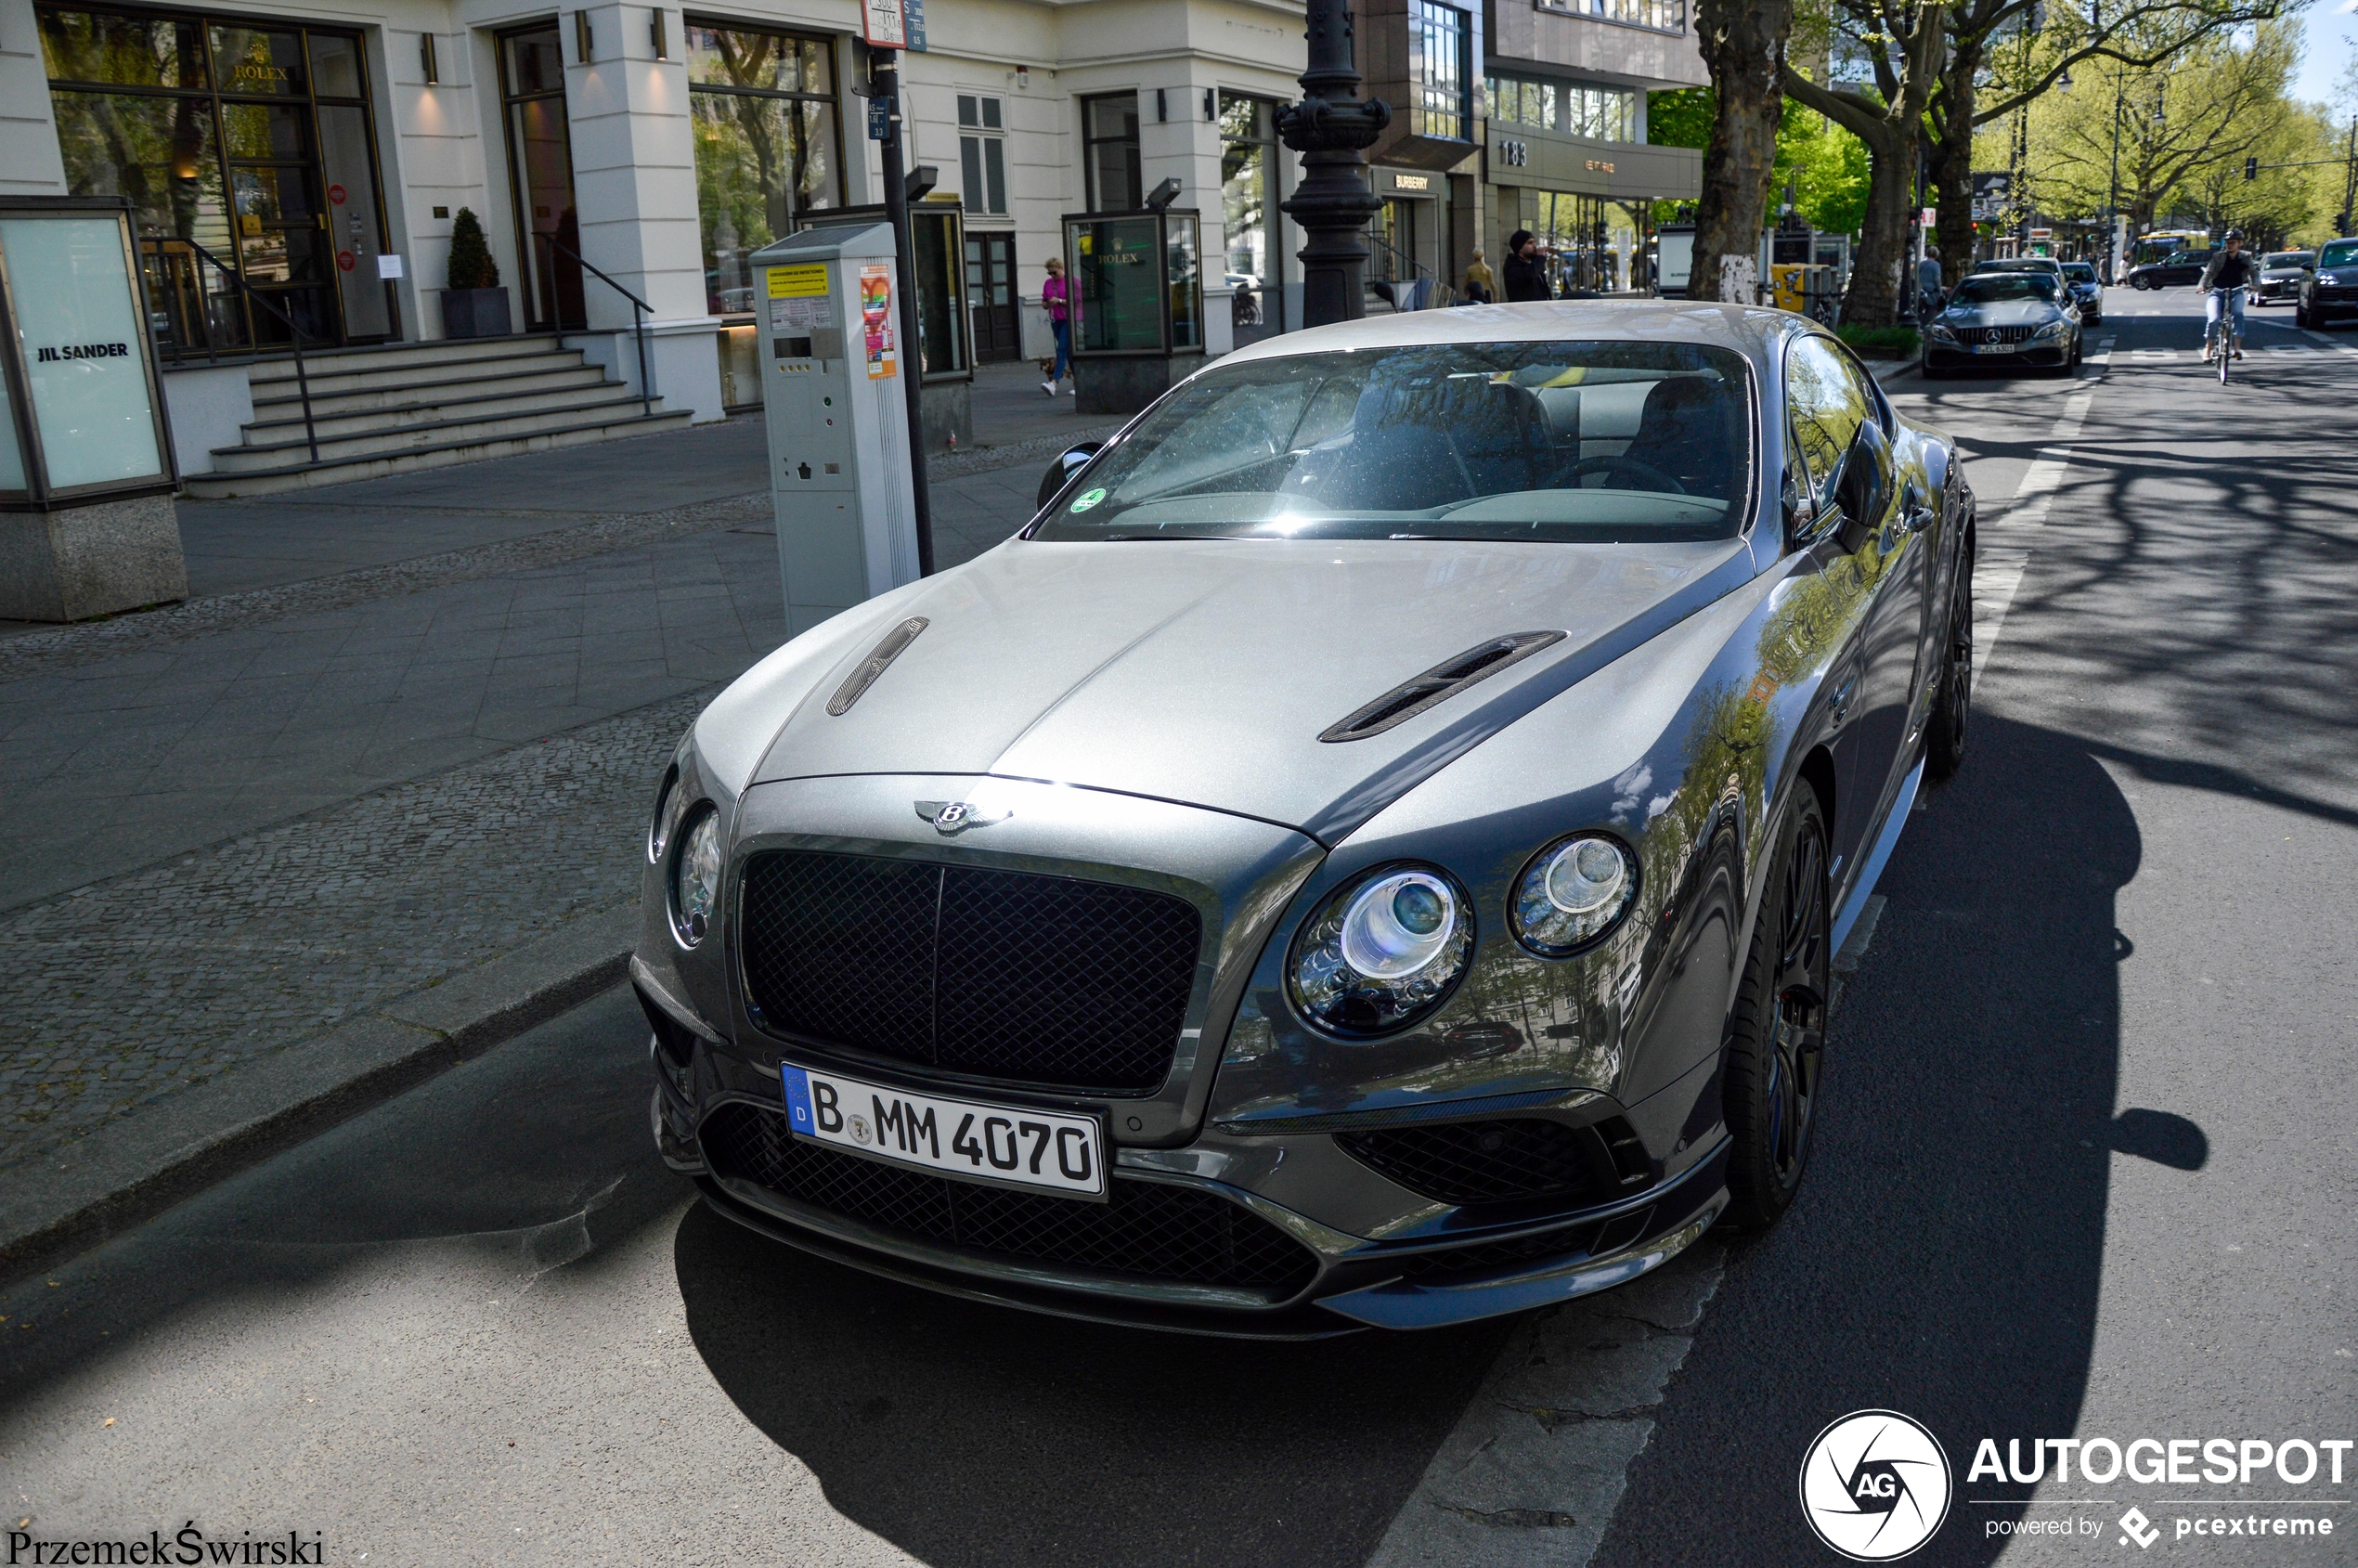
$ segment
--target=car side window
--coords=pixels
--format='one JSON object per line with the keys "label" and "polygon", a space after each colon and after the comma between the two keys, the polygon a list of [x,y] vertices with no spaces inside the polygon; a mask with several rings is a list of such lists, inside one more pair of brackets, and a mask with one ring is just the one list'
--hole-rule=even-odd
{"label": "car side window", "polygon": [[1846,356],[1822,337],[1812,334],[1796,338],[1788,348],[1786,358],[1786,389],[1791,435],[1817,515],[1822,516],[1833,503],[1833,490],[1843,455],[1848,450],[1861,425],[1875,415],[1874,400]]}

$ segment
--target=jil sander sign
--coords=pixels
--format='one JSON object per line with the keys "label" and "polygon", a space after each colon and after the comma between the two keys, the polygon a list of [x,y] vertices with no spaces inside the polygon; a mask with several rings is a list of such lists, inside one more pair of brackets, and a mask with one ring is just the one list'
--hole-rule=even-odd
{"label": "jil sander sign", "polygon": [[110,343],[39,346],[36,352],[36,363],[58,363],[69,360],[127,357],[132,350],[127,343]]}

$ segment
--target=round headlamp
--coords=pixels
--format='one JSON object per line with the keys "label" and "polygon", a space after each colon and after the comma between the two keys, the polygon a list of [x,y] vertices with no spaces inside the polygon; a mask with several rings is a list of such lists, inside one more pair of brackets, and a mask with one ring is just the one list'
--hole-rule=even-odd
{"label": "round headlamp", "polygon": [[708,803],[697,807],[683,822],[670,875],[671,917],[676,938],[683,947],[693,948],[704,939],[709,929],[720,883],[721,862],[720,833],[717,810]]}
{"label": "round headlamp", "polygon": [[1512,906],[1514,934],[1530,949],[1547,957],[1564,956],[1598,940],[1618,922],[1634,901],[1638,882],[1636,858],[1615,838],[1587,833],[1561,840],[1534,858],[1520,878]]}
{"label": "round headlamp", "polygon": [[1334,1033],[1361,1037],[1403,1029],[1438,1005],[1466,968],[1474,943],[1468,899],[1451,877],[1432,867],[1393,866],[1372,873],[1331,895],[1299,932],[1289,969],[1295,1005],[1309,1021]]}

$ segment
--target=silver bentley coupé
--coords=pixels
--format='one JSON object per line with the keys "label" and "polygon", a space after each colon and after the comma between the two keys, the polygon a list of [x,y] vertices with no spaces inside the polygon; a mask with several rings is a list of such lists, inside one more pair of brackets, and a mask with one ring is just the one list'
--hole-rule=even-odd
{"label": "silver bentley coup\u00e9", "polygon": [[1945,438],[1903,421],[1842,344],[1799,315],[1704,304],[1596,302],[1425,310],[1276,337],[1209,364],[1059,476],[1037,518],[982,557],[840,614],[771,654],[704,710],[664,775],[647,837],[643,930],[630,970],[654,1031],[655,1139],[716,1210],[769,1237],[852,1266],[982,1301],[1170,1329],[1275,1338],[1450,1323],[1548,1303],[1632,1279],[1720,1222],[1765,1227],[1791,1203],[1807,1167],[1826,1057],[1831,963],[1903,826],[1921,778],[1959,765],[1971,696],[1974,498]]}

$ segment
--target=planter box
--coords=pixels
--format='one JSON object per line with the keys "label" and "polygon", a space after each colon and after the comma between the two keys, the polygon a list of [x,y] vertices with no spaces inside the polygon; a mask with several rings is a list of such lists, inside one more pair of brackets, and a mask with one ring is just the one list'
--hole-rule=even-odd
{"label": "planter box", "polygon": [[509,335],[512,331],[507,289],[503,287],[469,290],[445,290],[440,296],[445,336],[450,338],[481,338]]}

